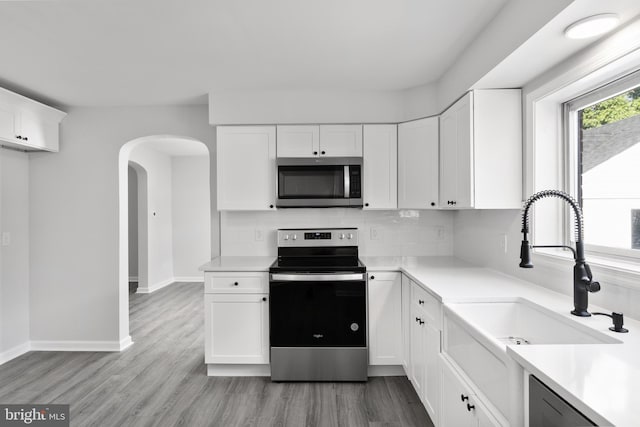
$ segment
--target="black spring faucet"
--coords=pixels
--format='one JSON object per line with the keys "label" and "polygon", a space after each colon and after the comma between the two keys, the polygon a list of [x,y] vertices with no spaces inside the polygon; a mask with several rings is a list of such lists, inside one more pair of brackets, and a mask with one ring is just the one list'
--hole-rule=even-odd
{"label": "black spring faucet", "polygon": [[[587,317],[592,315],[588,312],[588,292],[597,292],[601,288],[599,282],[593,281],[591,270],[585,260],[583,237],[583,216],[581,208],[575,200],[570,195],[558,190],[545,190],[534,194],[524,203],[522,218],[522,228],[523,238],[520,255],[521,261],[519,265],[522,268],[534,268],[531,259],[531,248],[565,248],[571,250],[575,261],[573,278],[574,298],[574,308],[571,312],[571,314],[582,317]],[[541,198],[554,197],[562,199],[570,205],[574,212],[575,216],[575,227],[576,249],[563,245],[530,245],[528,240],[529,226],[528,214],[531,206]]]}

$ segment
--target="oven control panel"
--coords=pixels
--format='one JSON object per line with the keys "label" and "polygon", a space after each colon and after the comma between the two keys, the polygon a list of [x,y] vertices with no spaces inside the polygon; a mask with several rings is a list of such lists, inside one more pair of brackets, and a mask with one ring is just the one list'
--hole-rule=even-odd
{"label": "oven control panel", "polygon": [[279,229],[277,233],[278,243],[278,247],[291,247],[300,246],[304,247],[319,246],[358,246],[358,232],[357,228],[338,228],[336,229]]}

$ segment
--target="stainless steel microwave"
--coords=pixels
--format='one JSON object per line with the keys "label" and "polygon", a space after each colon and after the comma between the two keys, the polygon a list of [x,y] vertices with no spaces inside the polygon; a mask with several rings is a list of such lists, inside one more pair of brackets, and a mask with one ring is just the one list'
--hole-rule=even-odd
{"label": "stainless steel microwave", "polygon": [[363,159],[359,157],[322,157],[318,158],[277,158],[277,199],[276,204],[279,208],[302,207],[362,207],[362,171]]}

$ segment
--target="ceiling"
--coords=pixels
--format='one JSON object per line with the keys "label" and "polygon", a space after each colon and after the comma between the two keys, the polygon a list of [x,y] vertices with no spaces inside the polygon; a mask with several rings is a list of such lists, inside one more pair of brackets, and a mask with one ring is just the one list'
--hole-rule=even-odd
{"label": "ceiling", "polygon": [[265,89],[399,90],[437,81],[497,13],[507,0],[215,0],[65,0],[61,1],[0,1],[0,51],[4,54],[0,66],[0,85],[23,94],[57,106],[114,106],[206,103],[206,94],[212,90]]}
{"label": "ceiling", "polygon": [[152,140],[146,141],[138,146],[146,149],[158,151],[171,157],[194,156],[209,156],[209,150],[203,143],[196,140],[166,136],[159,136]]}

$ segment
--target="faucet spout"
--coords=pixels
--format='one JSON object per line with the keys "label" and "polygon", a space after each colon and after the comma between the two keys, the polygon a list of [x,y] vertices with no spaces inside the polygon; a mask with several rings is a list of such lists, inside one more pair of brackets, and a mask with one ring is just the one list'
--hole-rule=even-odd
{"label": "faucet spout", "polygon": [[[573,273],[574,308],[571,312],[574,316],[587,317],[592,315],[588,312],[588,293],[599,291],[601,287],[599,283],[593,280],[591,270],[585,259],[583,237],[583,216],[581,208],[575,200],[568,194],[558,190],[546,190],[534,194],[524,203],[522,218],[522,227],[523,239],[521,247],[521,261],[519,265],[522,268],[533,268],[531,257],[531,248],[542,247],[559,247],[569,249],[572,251],[575,262]],[[531,206],[541,198],[554,197],[559,198],[569,204],[573,210],[575,218],[575,228],[576,246],[575,250],[571,247],[563,245],[538,245],[534,246],[530,245],[528,240],[529,226],[528,214]]]}

